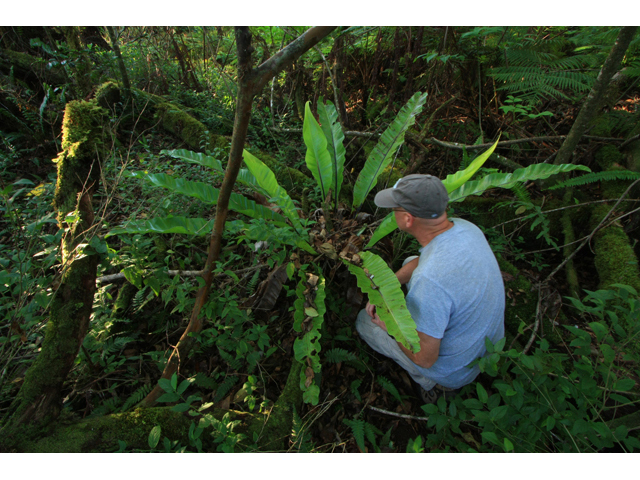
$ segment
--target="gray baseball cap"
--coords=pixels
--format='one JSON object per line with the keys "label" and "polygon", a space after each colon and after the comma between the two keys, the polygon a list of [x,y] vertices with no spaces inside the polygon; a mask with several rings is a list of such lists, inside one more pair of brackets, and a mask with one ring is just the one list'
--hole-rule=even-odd
{"label": "gray baseball cap", "polygon": [[376,194],[374,201],[377,206],[384,208],[394,208],[401,207],[414,216],[421,218],[436,218],[443,214],[446,209],[449,199],[445,186],[439,178],[429,175],[413,174],[399,179],[393,187],[381,191]]}

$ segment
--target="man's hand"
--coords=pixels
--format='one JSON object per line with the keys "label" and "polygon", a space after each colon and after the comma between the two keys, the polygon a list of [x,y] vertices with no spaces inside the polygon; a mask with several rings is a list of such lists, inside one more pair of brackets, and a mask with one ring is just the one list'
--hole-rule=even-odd
{"label": "man's hand", "polygon": [[365,309],[367,313],[371,318],[371,321],[375,324],[381,328],[386,332],[387,328],[385,324],[380,318],[376,312],[376,308],[375,305],[374,305],[369,302],[367,302]]}

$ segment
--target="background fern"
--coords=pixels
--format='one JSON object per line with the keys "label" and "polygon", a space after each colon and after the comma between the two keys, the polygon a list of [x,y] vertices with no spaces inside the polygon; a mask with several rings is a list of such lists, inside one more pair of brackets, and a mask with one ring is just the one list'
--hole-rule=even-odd
{"label": "background fern", "polygon": [[566,181],[550,187],[548,190],[552,190],[575,186],[580,186],[602,181],[627,180],[635,180],[640,178],[640,173],[626,170],[609,170],[611,171],[594,172],[572,178]]}
{"label": "background fern", "polygon": [[397,399],[399,403],[403,403],[402,399],[397,389],[393,383],[384,376],[377,376],[377,382],[396,399]]}
{"label": "background fern", "polygon": [[144,397],[145,398],[152,388],[152,384],[145,384],[140,387],[128,398],[120,409],[121,412],[124,412],[141,401]]}
{"label": "background fern", "polygon": [[363,372],[366,370],[366,366],[364,364],[355,354],[344,349],[338,348],[332,348],[334,349],[327,350],[324,356],[324,361],[330,363],[338,363],[343,362],[347,363],[357,369],[358,371]]}
{"label": "background fern", "polygon": [[[489,74],[495,79],[498,84],[497,90],[504,91],[518,96],[524,100],[535,104],[546,98],[557,98],[570,99],[568,94],[581,95],[589,91],[595,80],[596,55],[585,53],[571,56],[567,56],[561,51],[562,46],[558,40],[534,39],[529,39],[518,43],[516,48],[507,48],[504,53],[505,66],[494,67]],[[553,41],[559,44],[554,48]],[[559,53],[549,53],[555,51]]]}

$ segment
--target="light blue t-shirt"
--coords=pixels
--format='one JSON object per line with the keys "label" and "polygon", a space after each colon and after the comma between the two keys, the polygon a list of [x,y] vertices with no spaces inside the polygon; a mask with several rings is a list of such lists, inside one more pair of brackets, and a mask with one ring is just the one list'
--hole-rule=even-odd
{"label": "light blue t-shirt", "polygon": [[478,366],[468,367],[469,363],[485,354],[485,337],[489,337],[494,344],[504,336],[504,321],[505,295],[502,277],[497,261],[484,235],[478,227],[464,219],[452,219],[454,226],[436,237],[420,250],[419,262],[408,284],[407,305],[419,331],[441,340],[439,358],[429,369],[419,367],[427,377],[446,387],[458,388],[472,382],[480,372]]}

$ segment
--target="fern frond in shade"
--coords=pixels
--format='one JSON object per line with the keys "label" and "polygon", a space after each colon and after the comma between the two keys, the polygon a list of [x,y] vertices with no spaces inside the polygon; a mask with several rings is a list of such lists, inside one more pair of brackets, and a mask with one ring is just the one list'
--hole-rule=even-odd
{"label": "fern frond in shade", "polygon": [[634,180],[640,178],[640,172],[620,170],[616,170],[612,171],[594,172],[573,178],[553,186],[547,190],[552,190],[570,187],[586,185],[592,183],[604,181],[610,181],[619,180],[617,181]]}
{"label": "fern frond in shade", "polygon": [[595,80],[597,71],[596,56],[588,53],[567,56],[557,53],[551,53],[540,51],[543,47],[548,50],[548,41],[533,41],[522,44],[522,48],[508,48],[505,52],[505,66],[493,68],[488,74],[494,78],[497,84],[497,89],[516,95],[529,102],[536,103],[545,98],[557,98],[570,99],[570,95],[582,95],[590,90]]}

